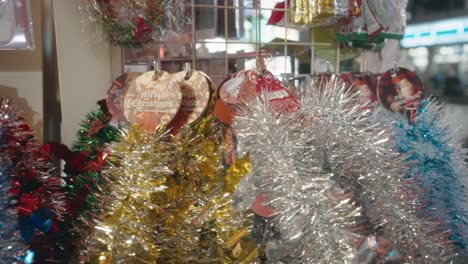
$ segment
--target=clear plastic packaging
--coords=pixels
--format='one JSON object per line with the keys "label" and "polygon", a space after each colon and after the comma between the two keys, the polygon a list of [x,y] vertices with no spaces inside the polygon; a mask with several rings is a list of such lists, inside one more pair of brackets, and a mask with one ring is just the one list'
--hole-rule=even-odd
{"label": "clear plastic packaging", "polygon": [[337,24],[339,20],[347,18],[355,12],[351,11],[353,8],[353,3],[357,0],[291,0],[290,4],[291,16],[291,21],[293,24],[319,26],[327,26]]}
{"label": "clear plastic packaging", "polygon": [[377,0],[361,0],[361,14],[350,21],[342,20],[338,30],[337,39],[340,41],[345,43],[349,46],[363,48],[370,50],[379,50],[383,48],[386,39],[403,39],[404,31],[406,24],[406,7],[408,3],[408,0],[397,0],[393,1]]}
{"label": "clear plastic packaging", "polygon": [[108,40],[113,44],[121,46],[138,46],[145,43],[163,38],[170,33],[178,33],[184,30],[191,22],[185,10],[185,1],[181,0],[148,0],[144,1],[138,0],[84,0],[81,10],[83,11],[83,22],[88,23],[96,23],[100,24]]}
{"label": "clear plastic packaging", "polygon": [[30,0],[2,0],[0,3],[0,49],[12,50],[16,49],[27,50],[32,50],[35,48],[32,18],[30,8]]}

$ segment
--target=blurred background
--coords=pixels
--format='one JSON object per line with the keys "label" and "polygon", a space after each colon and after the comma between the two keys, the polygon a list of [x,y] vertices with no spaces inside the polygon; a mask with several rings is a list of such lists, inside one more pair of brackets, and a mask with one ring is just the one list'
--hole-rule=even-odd
{"label": "blurred background", "polygon": [[408,25],[404,39],[402,41],[402,47],[408,51],[408,56],[425,85],[427,91],[436,96],[441,97],[446,101],[455,103],[468,104],[468,1],[464,0],[448,0],[444,1],[430,0],[410,0],[408,8]]}

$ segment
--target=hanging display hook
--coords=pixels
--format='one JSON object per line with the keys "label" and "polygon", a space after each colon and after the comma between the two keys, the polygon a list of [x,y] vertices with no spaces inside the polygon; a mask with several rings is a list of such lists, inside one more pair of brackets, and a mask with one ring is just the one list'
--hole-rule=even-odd
{"label": "hanging display hook", "polygon": [[395,62],[394,60],[393,65],[392,71],[395,73],[398,71],[398,64],[396,60]]}
{"label": "hanging display hook", "polygon": [[326,73],[331,73],[331,65],[330,61],[327,60],[326,63]]}
{"label": "hanging display hook", "polygon": [[258,71],[263,75],[266,70],[266,67],[264,58],[260,55],[258,56],[257,57],[257,71]]}
{"label": "hanging display hook", "polygon": [[161,63],[159,59],[157,59],[153,61],[154,73],[153,80],[156,80],[160,78],[158,77],[161,77],[163,73],[161,70]]}
{"label": "hanging display hook", "polygon": [[189,80],[193,74],[194,70],[192,68],[192,64],[189,62],[185,62],[183,68],[183,69],[186,73],[186,74],[184,78],[185,80]]}
{"label": "hanging display hook", "polygon": [[269,62],[270,64],[273,60],[273,54],[270,52],[269,52],[266,57],[265,64],[265,70],[268,68]]}

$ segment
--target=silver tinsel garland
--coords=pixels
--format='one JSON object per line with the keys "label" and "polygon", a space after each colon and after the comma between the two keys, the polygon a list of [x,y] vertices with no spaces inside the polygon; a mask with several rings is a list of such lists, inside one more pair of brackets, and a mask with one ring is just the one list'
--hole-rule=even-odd
{"label": "silver tinsel garland", "polygon": [[[271,220],[280,235],[266,243],[266,253],[271,261],[285,261],[289,263],[350,263],[358,261],[354,243],[359,236],[380,235],[394,242],[405,263],[440,263],[451,255],[451,247],[447,246],[437,224],[425,220],[419,216],[418,205],[413,197],[419,190],[411,182],[406,182],[400,177],[411,164],[404,163],[406,158],[393,150],[392,134],[385,126],[373,122],[370,114],[351,89],[333,75],[328,81],[312,82],[303,91],[300,99],[302,106],[300,111],[293,113],[277,113],[262,97],[246,100],[233,126],[240,143],[241,151],[249,152],[254,168],[253,172],[239,184],[233,206],[240,210],[247,210],[259,193],[267,198],[266,205],[276,211]],[[371,228],[365,228],[364,222],[372,223]]]}

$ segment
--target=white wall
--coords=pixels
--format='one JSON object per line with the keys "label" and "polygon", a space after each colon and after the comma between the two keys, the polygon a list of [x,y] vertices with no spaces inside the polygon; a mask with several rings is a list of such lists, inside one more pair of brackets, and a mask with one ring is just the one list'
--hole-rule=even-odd
{"label": "white wall", "polygon": [[72,1],[54,0],[54,7],[56,34],[60,89],[61,96],[63,125],[62,126],[63,142],[66,144],[71,144],[75,137],[76,132],[79,128],[79,124],[86,114],[96,107],[96,101],[105,97],[106,92],[111,83],[111,66],[110,49],[108,45],[102,43],[98,43],[93,37],[92,29],[87,31],[83,32],[82,18],[78,9],[80,1]]}
{"label": "white wall", "polygon": [[42,71],[34,71],[12,72],[0,71],[0,96],[10,98],[21,109],[22,114],[26,121],[35,132],[38,139],[40,142],[42,139],[42,133],[43,123],[42,114],[43,110],[42,95]]}
{"label": "white wall", "polygon": [[[105,93],[111,83],[111,68],[110,47],[105,43],[98,43],[94,38],[94,30],[84,32],[82,21],[79,11],[79,5],[83,1],[67,0],[54,0],[54,6],[60,89],[62,108],[62,139],[65,144],[72,144],[80,122],[88,112],[95,108],[97,100],[105,97]],[[36,51],[0,51],[0,96],[7,96],[11,98],[22,108],[26,120],[35,130],[39,140],[42,140],[43,112],[42,84],[41,1],[37,0],[31,0],[35,35]]]}

